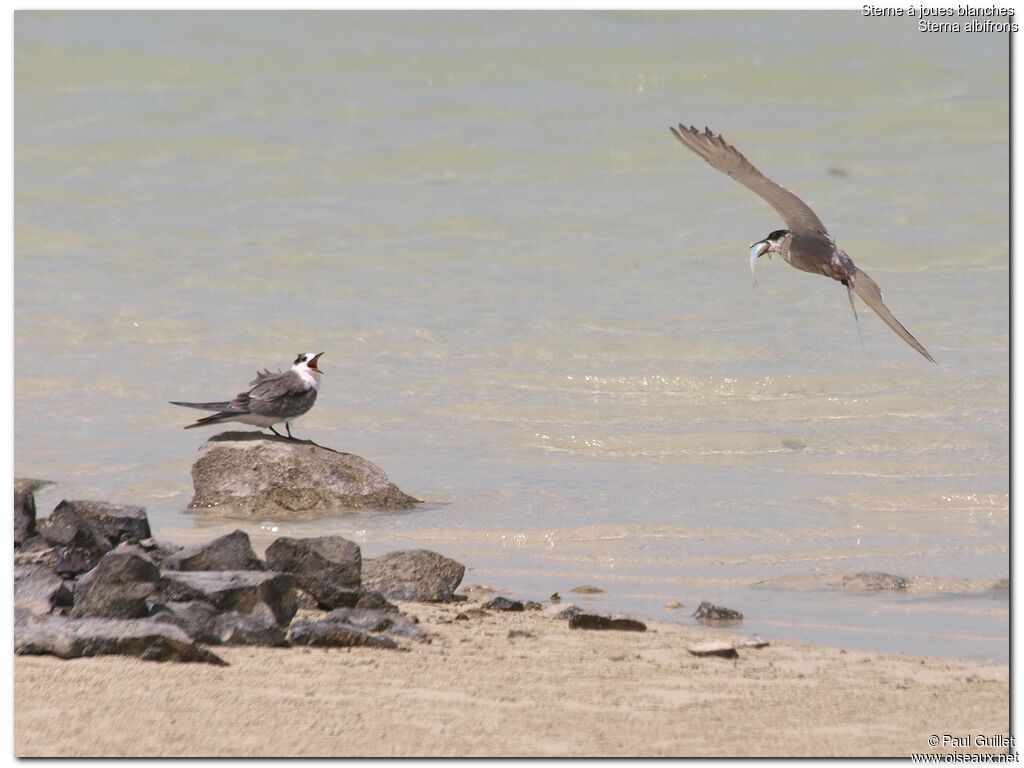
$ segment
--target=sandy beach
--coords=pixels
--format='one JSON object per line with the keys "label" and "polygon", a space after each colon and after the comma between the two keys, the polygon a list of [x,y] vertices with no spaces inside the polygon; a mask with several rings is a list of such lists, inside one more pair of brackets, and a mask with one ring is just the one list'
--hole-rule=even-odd
{"label": "sandy beach", "polygon": [[111,657],[65,661],[40,656],[15,659],[15,754],[20,757],[119,756],[901,756],[930,751],[928,736],[1006,735],[1009,727],[1009,673],[1007,665],[867,653],[781,642],[762,649],[741,649],[739,660],[692,656],[685,649],[696,641],[736,637],[725,631],[649,622],[647,633],[574,630],[543,612],[495,613],[467,620],[454,620],[468,605],[401,605],[433,635],[433,643],[402,642],[400,650],[216,648],[229,665],[163,664]]}

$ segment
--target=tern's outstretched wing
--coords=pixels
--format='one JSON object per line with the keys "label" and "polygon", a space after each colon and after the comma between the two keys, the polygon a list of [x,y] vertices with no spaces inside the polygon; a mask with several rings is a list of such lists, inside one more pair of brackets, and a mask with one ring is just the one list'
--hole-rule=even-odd
{"label": "tern's outstretched wing", "polygon": [[848,279],[853,291],[906,342],[928,360],[935,363],[935,361],[925,348],[894,316],[884,302],[880,289],[870,276],[861,270],[857,269]]}
{"label": "tern's outstretched wing", "polygon": [[732,146],[725,142],[721,135],[715,135],[707,127],[702,134],[698,129],[680,124],[677,129],[671,128],[672,133],[682,144],[705,160],[708,164],[731,177],[761,197],[777,211],[790,231],[796,234],[808,236],[823,236],[830,239],[827,229],[812,210],[795,195],[766,177]]}

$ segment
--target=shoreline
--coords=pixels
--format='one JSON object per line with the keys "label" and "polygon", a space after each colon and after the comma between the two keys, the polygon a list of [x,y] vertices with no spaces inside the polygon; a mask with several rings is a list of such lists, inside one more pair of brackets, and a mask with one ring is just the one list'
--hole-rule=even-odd
{"label": "shoreline", "polygon": [[[457,756],[603,756],[906,755],[933,751],[926,741],[932,735],[1009,734],[1009,668],[1006,664],[871,653],[777,640],[762,649],[739,648],[739,659],[691,656],[686,649],[694,643],[742,637],[727,630],[650,621],[646,632],[574,630],[544,611],[493,613],[460,621],[454,618],[479,600],[451,604],[398,603],[434,637],[431,643],[402,642],[400,650],[216,647],[230,667],[155,663],[115,657],[63,660],[45,657],[15,657],[15,754],[19,756]],[[62,701],[60,717],[55,716],[54,700]]]}

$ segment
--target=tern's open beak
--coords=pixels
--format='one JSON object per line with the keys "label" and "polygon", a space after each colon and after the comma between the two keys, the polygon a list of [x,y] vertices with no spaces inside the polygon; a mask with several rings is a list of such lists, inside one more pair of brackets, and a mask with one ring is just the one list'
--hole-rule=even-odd
{"label": "tern's open beak", "polygon": [[318,368],[317,364],[319,359],[324,353],[317,353],[307,364],[308,368],[319,373],[323,372]]}

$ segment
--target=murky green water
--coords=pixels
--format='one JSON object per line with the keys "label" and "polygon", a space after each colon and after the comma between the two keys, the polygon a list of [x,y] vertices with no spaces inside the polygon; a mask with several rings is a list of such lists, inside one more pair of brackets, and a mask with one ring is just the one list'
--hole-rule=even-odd
{"label": "murky green water", "polygon": [[[159,532],[173,538],[212,531],[187,513],[191,461],[206,433],[181,429],[193,416],[166,401],[231,396],[261,367],[286,367],[298,351],[326,351],[321,399],[296,433],[379,462],[403,489],[431,503],[411,514],[344,516],[311,524],[242,525],[258,536],[336,532],[358,539],[368,556],[409,543],[435,548],[470,565],[466,579],[537,598],[587,582],[606,588],[595,606],[670,619],[709,599],[744,611],[746,631],[883,650],[1007,658],[1008,601],[992,584],[1009,576],[1008,427],[1008,47],[1005,35],[920,35],[912,22],[841,13],[17,13],[15,26],[15,473],[59,480],[39,498],[44,510],[61,498],[107,498],[146,505]],[[781,224],[767,205],[678,146],[667,127],[683,120],[719,130],[761,169],[809,201],[855,261],[878,280],[892,309],[940,362],[932,367],[862,308],[862,348],[843,288],[776,262],[762,267],[752,288],[746,247]],[[925,588],[905,595],[868,596],[794,587],[791,579],[876,569],[924,580]]]}

